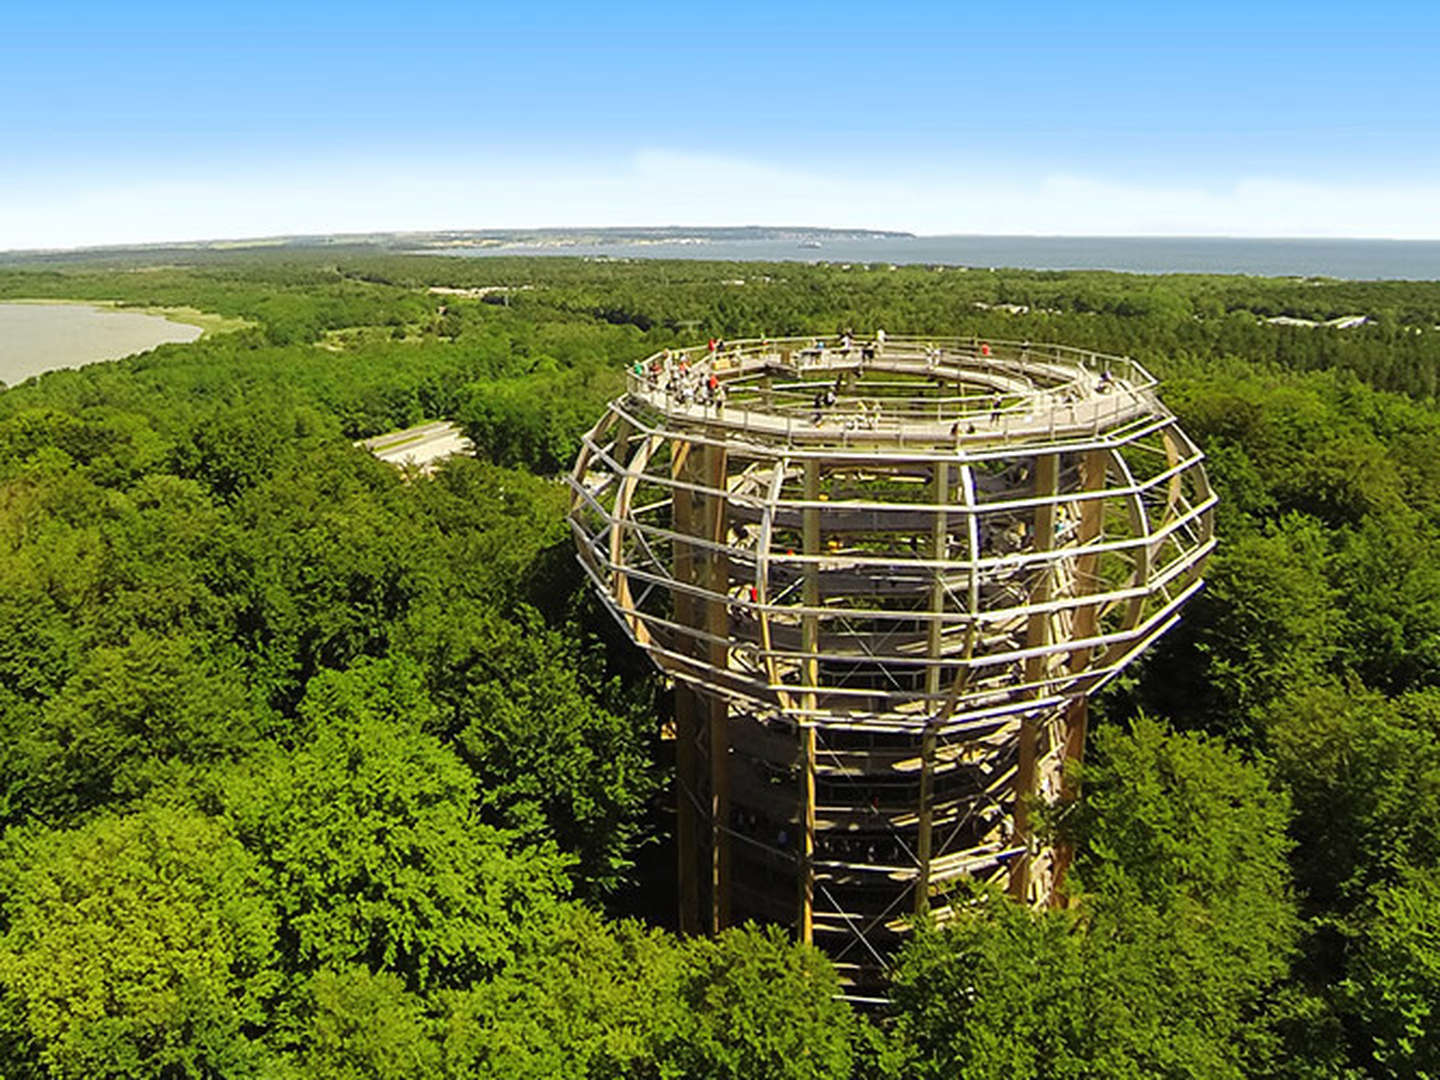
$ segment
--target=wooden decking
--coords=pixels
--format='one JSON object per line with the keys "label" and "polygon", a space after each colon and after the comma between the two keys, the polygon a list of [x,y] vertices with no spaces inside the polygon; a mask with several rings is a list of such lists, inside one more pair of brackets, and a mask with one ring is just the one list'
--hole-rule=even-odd
{"label": "wooden decking", "polygon": [[[873,342],[817,351],[807,338],[739,344],[725,353],[692,355],[693,351],[654,355],[628,374],[627,395],[636,407],[719,438],[793,445],[835,445],[858,448],[1009,445],[1090,437],[1163,412],[1154,395],[1155,381],[1140,365],[1126,358],[1026,343],[940,344],[912,339],[890,340],[877,355]],[[863,392],[878,375],[912,381],[918,391],[925,386],[965,388],[971,392],[896,396],[892,382],[886,394]],[[810,397],[828,384],[842,384],[832,403],[817,405]],[[725,393],[705,403],[700,392],[712,376]]]}

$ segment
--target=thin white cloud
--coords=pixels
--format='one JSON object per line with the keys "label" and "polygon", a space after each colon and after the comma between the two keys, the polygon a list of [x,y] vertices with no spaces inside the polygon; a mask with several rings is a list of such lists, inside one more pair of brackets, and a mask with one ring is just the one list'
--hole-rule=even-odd
{"label": "thin white cloud", "polygon": [[313,233],[540,226],[785,224],[902,229],[924,234],[1141,235],[1209,235],[1273,237],[1440,238],[1440,182],[1310,183],[1283,178],[1247,177],[1220,184],[1144,183],[1005,165],[937,166],[923,160],[870,162],[862,151],[808,164],[782,160],[779,148],[774,161],[652,150],[614,161],[422,160],[376,163],[306,163],[178,181],[76,184],[47,190],[12,183],[0,191],[0,250]]}

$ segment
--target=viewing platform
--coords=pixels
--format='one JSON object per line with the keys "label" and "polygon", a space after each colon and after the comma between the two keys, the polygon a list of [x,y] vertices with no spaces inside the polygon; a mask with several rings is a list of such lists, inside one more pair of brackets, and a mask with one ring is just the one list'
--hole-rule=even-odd
{"label": "viewing platform", "polygon": [[998,340],[891,337],[884,341],[806,338],[729,341],[712,350],[705,346],[663,351],[635,364],[627,374],[627,398],[634,404],[719,437],[803,446],[981,447],[1042,441],[1083,441],[1162,412],[1154,393],[1157,381],[1133,359],[1056,345]]}

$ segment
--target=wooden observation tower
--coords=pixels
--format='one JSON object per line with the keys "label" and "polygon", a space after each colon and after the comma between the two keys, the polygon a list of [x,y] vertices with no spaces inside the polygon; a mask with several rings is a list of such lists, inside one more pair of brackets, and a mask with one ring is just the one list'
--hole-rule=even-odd
{"label": "wooden observation tower", "polygon": [[934,905],[962,878],[998,882],[1025,903],[1050,902],[1064,856],[1037,843],[1028,821],[1035,805],[1072,797],[1062,767],[1083,754],[1087,698],[1175,622],[1213,545],[1214,498],[1196,448],[1156,397],[1154,380],[1137,362],[1059,345],[889,338],[885,343],[770,339],[666,352],[634,365],[624,394],[586,436],[572,475],[571,520],[583,565],[617,619],[675,685],[676,832],[682,929],[707,932],[751,918],[788,925],[825,949],[855,984],[873,983],[909,917]]}

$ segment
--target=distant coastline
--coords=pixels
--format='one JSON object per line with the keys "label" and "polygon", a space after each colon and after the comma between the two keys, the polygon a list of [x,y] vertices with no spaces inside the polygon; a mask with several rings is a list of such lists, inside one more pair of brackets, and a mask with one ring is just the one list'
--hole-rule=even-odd
{"label": "distant coastline", "polygon": [[924,236],[900,231],[758,226],[718,227],[659,227],[454,230],[251,238],[89,249],[0,253],[0,265],[95,263],[107,264],[242,255],[249,250],[311,252],[376,252],[475,257],[514,256],[567,256],[597,259],[695,259],[744,262],[815,262],[868,265],[938,265],[973,269],[1100,270],[1146,274],[1191,273],[1367,279],[1440,280],[1440,240],[1198,237],[1110,237],[970,235]]}
{"label": "distant coastline", "polygon": [[413,253],[468,256],[561,255],[617,259],[695,259],[750,262],[802,261],[847,264],[942,265],[975,269],[1096,270],[1148,274],[1187,273],[1346,278],[1440,280],[1440,241],[1143,237],[922,236],[895,234],[880,236],[782,237],[735,240],[696,238],[644,241],[510,240],[482,246],[410,248]]}

